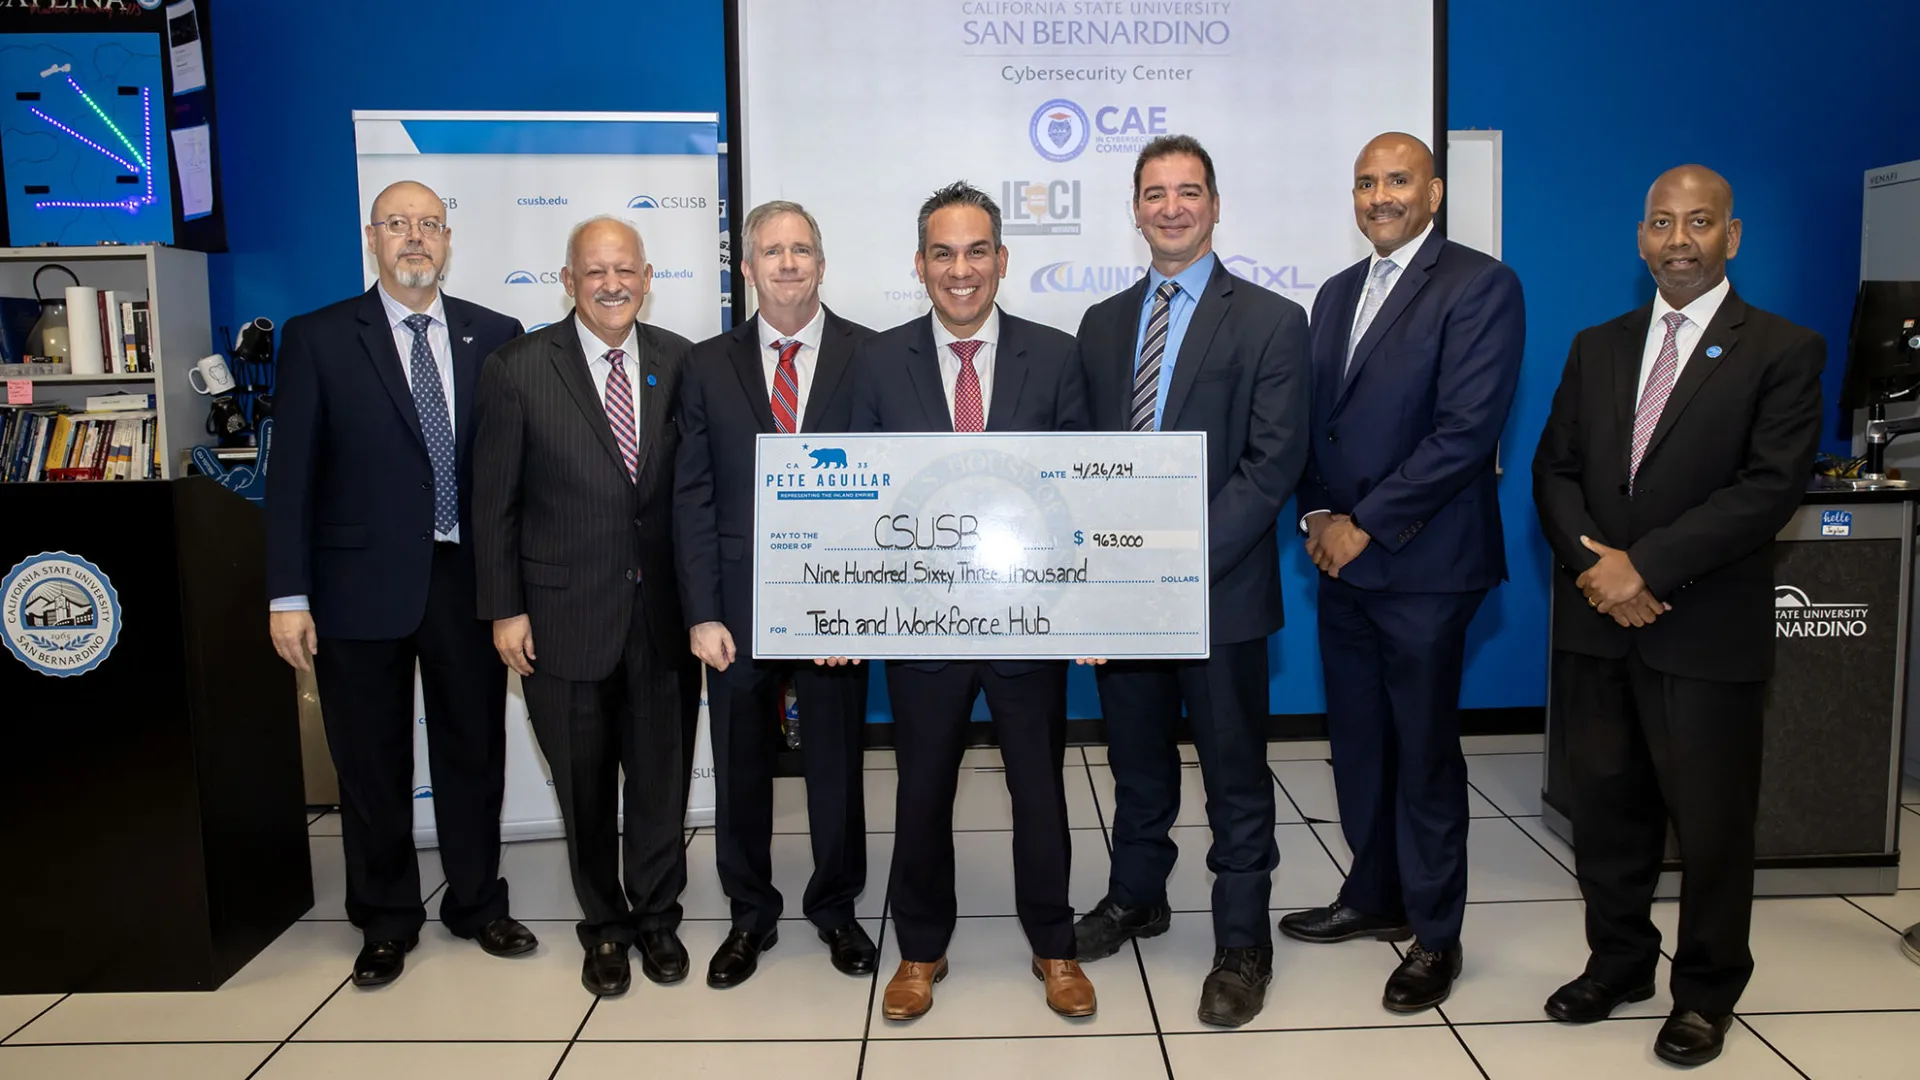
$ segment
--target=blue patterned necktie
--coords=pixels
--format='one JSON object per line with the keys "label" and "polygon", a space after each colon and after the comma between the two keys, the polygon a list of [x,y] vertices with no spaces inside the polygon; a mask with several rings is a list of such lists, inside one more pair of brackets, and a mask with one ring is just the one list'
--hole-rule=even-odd
{"label": "blue patterned necktie", "polygon": [[1372,269],[1368,287],[1359,316],[1350,337],[1347,361],[1349,368],[1358,345],[1378,313],[1392,285],[1399,268],[1391,259],[1382,259]]}
{"label": "blue patterned necktie", "polygon": [[1170,326],[1170,307],[1172,298],[1180,291],[1180,286],[1170,279],[1163,282],[1156,291],[1141,356],[1137,366],[1131,407],[1130,428],[1136,432],[1156,431],[1156,408],[1161,367]]}
{"label": "blue patterned necktie", "polygon": [[433,470],[435,505],[435,532],[449,535],[458,524],[458,492],[455,468],[456,456],[447,401],[428,335],[432,317],[424,314],[412,314],[403,322],[414,335],[410,358],[410,380],[415,404]]}

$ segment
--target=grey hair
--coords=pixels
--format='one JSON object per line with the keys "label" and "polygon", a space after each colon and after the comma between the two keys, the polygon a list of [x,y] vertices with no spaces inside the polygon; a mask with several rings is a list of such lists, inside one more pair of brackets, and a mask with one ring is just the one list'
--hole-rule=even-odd
{"label": "grey hair", "polygon": [[618,224],[632,232],[644,263],[645,259],[644,240],[636,224],[628,219],[610,214],[600,214],[588,218],[576,224],[570,231],[568,235],[563,266],[570,267],[577,241],[581,234],[590,227],[600,223],[610,222]]}
{"label": "grey hair", "polygon": [[746,249],[743,261],[752,263],[757,245],[757,232],[775,217],[784,214],[792,214],[801,217],[810,229],[815,257],[824,261],[824,249],[818,224],[814,217],[799,203],[785,200],[773,200],[761,204],[750,211],[742,227],[742,235],[746,245]]}
{"label": "grey hair", "polygon": [[932,215],[939,210],[951,206],[973,206],[985,211],[991,220],[993,242],[996,249],[1002,247],[1002,219],[1000,207],[985,193],[962,180],[938,189],[921,205],[918,218],[918,250],[925,252],[927,240],[927,226]]}

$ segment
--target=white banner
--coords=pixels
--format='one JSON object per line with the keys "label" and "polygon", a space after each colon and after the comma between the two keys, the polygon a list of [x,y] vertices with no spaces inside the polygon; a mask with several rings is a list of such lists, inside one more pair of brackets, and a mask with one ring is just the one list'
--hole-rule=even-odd
{"label": "white banner", "polygon": [[[558,279],[569,231],[579,221],[602,213],[623,217],[637,225],[655,274],[641,318],[697,341],[720,332],[721,247],[714,241],[721,208],[715,114],[387,112],[355,111],[360,223],[370,220],[374,196],[393,181],[416,180],[432,188],[446,204],[452,248],[443,285],[448,294],[512,315],[530,331],[566,317],[572,308]],[[564,833],[549,771],[534,739],[517,677],[510,675],[507,715],[507,758],[502,830],[505,839],[556,837]],[[417,843],[435,844],[422,693],[416,678],[415,831]],[[704,688],[687,823],[712,824],[714,796]],[[370,255],[363,270],[368,288],[378,277]]]}
{"label": "white banner", "polygon": [[1229,270],[1309,307],[1320,283],[1367,253],[1351,209],[1352,162],[1371,136],[1394,129],[1434,141],[1434,13],[1432,0],[1339,4],[1318,0],[1030,0],[880,0],[739,0],[744,131],[733,135],[733,152],[742,154],[746,206],[777,197],[803,202],[819,219],[830,268],[823,295],[840,314],[882,329],[929,309],[912,267],[917,207],[935,188],[965,178],[1001,205],[1011,260],[998,299],[1008,310],[1073,332],[1086,306],[1129,286],[1147,270],[1148,249],[1131,224],[1132,169],[1137,151],[1159,134],[1197,136],[1215,160],[1223,211],[1214,246]]}

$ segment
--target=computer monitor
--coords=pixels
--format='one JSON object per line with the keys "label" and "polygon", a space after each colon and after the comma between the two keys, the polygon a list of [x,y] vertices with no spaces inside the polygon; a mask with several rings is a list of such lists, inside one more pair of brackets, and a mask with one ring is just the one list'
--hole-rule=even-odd
{"label": "computer monitor", "polygon": [[1876,401],[1920,387],[1920,281],[1863,281],[1858,292],[1849,339],[1848,361],[1843,384],[1841,404],[1845,410],[1869,406]]}

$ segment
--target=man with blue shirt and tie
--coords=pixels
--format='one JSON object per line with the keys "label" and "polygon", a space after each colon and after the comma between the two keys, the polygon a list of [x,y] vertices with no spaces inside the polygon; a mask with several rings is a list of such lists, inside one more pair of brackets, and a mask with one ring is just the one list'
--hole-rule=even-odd
{"label": "man with blue shirt and tie", "polygon": [[1096,674],[1117,793],[1108,894],[1074,928],[1082,962],[1112,956],[1130,939],[1159,935],[1171,924],[1165,885],[1178,853],[1169,830],[1178,813],[1181,765],[1176,743],[1184,705],[1200,760],[1212,838],[1206,864],[1214,876],[1212,911],[1216,949],[1197,1009],[1203,1023],[1237,1028],[1259,1014],[1272,976],[1272,932],[1267,913],[1272,873],[1278,863],[1274,785],[1265,760],[1268,695],[1267,637],[1283,625],[1276,516],[1291,496],[1306,457],[1309,341],[1306,314],[1297,304],[1230,274],[1211,251],[1219,201],[1212,159],[1196,139],[1168,135],[1143,148],[1134,167],[1134,221],[1153,252],[1148,277],[1087,311],[1077,337],[1097,431],[1205,431],[1209,490],[1210,659],[1102,663]]}
{"label": "man with blue shirt and tie", "polygon": [[379,268],[379,282],[364,294],[288,321],[280,354],[274,451],[265,508],[271,634],[278,653],[295,668],[315,672],[339,783],[348,917],[366,938],[351,975],[356,987],[382,986],[399,976],[426,916],[412,830],[415,666],[420,666],[441,862],[448,883],[438,906],[448,930],[499,956],[523,955],[537,947],[533,933],[508,916],[508,884],[499,876],[500,814],[504,790],[506,674],[475,611],[476,579],[470,520],[474,405],[481,363],[488,353],[522,333],[517,320],[439,292],[450,234],[441,200],[422,184],[400,181],[377,195],[364,235]]}

